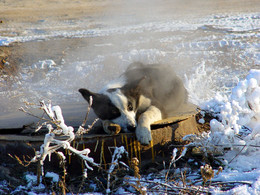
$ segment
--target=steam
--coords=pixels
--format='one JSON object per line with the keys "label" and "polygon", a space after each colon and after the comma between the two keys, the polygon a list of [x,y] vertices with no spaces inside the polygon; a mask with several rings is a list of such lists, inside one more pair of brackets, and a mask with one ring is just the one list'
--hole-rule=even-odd
{"label": "steam", "polygon": [[[259,27],[259,18],[254,13],[242,14],[217,14],[211,15],[215,3],[211,2],[206,5],[202,5],[194,3],[187,5],[185,1],[161,1],[153,0],[152,1],[115,1],[103,2],[102,12],[89,17],[75,18],[73,25],[62,21],[55,26],[46,26],[47,22],[43,21],[36,26],[32,26],[28,32],[16,37],[4,37],[5,43],[15,41],[26,42],[22,48],[27,54],[23,58],[33,59],[28,52],[46,47],[41,56],[34,56],[34,62],[28,60],[26,64],[21,64],[20,70],[17,80],[8,89],[0,85],[0,102],[6,102],[0,105],[1,111],[10,109],[14,111],[21,106],[23,101],[36,102],[40,99],[51,99],[55,104],[72,103],[78,102],[85,103],[77,91],[82,87],[97,91],[102,88],[104,84],[122,74],[128,65],[133,62],[139,61],[145,64],[159,63],[172,65],[178,75],[184,80],[184,75],[187,75],[190,96],[196,98],[195,102],[199,104],[205,100],[212,98],[215,93],[220,90],[227,94],[239,78],[243,78],[248,70],[259,65],[259,59],[257,42],[258,34],[253,31]],[[56,65],[48,68],[37,68],[39,63],[47,62],[53,61]],[[206,75],[201,72],[196,72],[203,63],[205,67]],[[204,85],[205,88],[198,87],[206,78],[209,85]],[[34,41],[39,39],[43,42],[37,42],[37,47],[27,41]],[[60,56],[55,53],[57,47],[64,52]],[[194,9],[199,9],[202,13],[194,13]],[[216,74],[207,74],[215,70]],[[236,25],[239,21],[239,29]],[[44,51],[50,51],[47,55]],[[237,33],[237,30],[244,33]],[[33,31],[34,27],[38,31]],[[67,38],[71,38],[69,42]]]}

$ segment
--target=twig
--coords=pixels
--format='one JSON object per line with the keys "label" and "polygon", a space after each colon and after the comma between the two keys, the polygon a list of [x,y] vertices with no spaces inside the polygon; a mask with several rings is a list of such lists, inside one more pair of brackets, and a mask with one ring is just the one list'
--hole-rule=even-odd
{"label": "twig", "polygon": [[217,182],[214,182],[210,185],[216,185],[231,184],[235,184],[236,183],[250,185],[250,186],[254,183],[247,181],[233,181],[219,182],[215,181]]}
{"label": "twig", "polygon": [[186,177],[186,171],[184,171],[184,174],[181,170],[181,180],[183,184],[183,187],[187,186],[186,185],[186,181],[185,183]]}
{"label": "twig", "polygon": [[65,183],[66,185],[66,179],[67,171],[65,165],[65,156],[62,154],[64,153],[58,152],[55,151],[55,152],[59,158],[60,163],[59,161],[61,168],[62,166],[63,172],[63,176],[61,176],[61,178],[59,182],[59,184],[62,189],[62,194],[66,194],[66,190],[67,190]]}
{"label": "twig", "polygon": [[91,95],[90,97],[89,106],[88,106],[86,115],[84,120],[81,125],[80,127],[79,125],[79,127],[76,134],[79,136],[80,135],[82,135],[81,137],[81,141],[83,139],[83,134],[86,133],[87,133],[91,130],[89,129],[92,129],[95,124],[99,119],[100,118],[95,119],[90,126],[89,125],[87,129],[84,128],[84,127],[86,124],[88,117],[91,108],[93,103],[93,99]]}
{"label": "twig", "polygon": [[[51,120],[49,121],[52,123],[56,125],[57,127],[62,129],[60,125],[61,121],[58,121],[58,119],[56,113],[57,112],[53,112],[51,106],[51,102],[50,100],[48,105],[47,105],[43,102],[45,101],[40,101],[41,109],[44,110],[44,111]],[[63,116],[62,117],[63,119]]]}
{"label": "twig", "polygon": [[23,156],[23,161],[17,156],[15,155],[13,156],[10,154],[7,155],[14,159],[18,161],[17,162],[23,166],[24,167],[26,167],[30,165],[31,163],[31,161],[27,161],[25,158],[25,156]]}
{"label": "twig", "polygon": [[177,148],[174,148],[171,161],[167,172],[165,177],[165,181],[167,181],[168,173],[169,175],[170,168],[172,165],[173,164],[178,161],[178,160],[184,156],[185,156],[185,155],[187,151],[187,147],[184,147],[184,148],[180,156],[176,159],[175,160],[177,152]]}
{"label": "twig", "polygon": [[81,126],[79,127],[76,133],[77,136],[80,136],[81,134],[81,141],[83,138],[83,134],[88,133],[93,127],[99,119],[100,118],[96,118],[92,123],[90,126],[89,125],[87,129],[85,129]]}
{"label": "twig", "polygon": [[243,146],[243,147],[237,154],[234,158],[229,161],[230,164],[236,157],[240,155],[240,154],[246,146],[247,145]]}
{"label": "twig", "polygon": [[31,113],[27,111],[22,107],[18,109],[18,110],[23,112],[30,116],[32,116],[41,120],[46,120],[44,121],[52,122],[52,120],[41,117],[38,116]]}
{"label": "twig", "polygon": [[88,132],[91,128],[92,129],[95,124],[99,119],[100,118],[96,118],[88,128],[86,131]]}
{"label": "twig", "polygon": [[[157,182],[148,180],[140,180],[140,182],[149,183],[160,185],[171,189],[172,190],[176,191],[179,190],[187,190],[195,192],[197,192],[195,191],[207,193],[209,191],[198,189],[186,188],[188,187],[184,188],[185,187],[172,186],[166,183]],[[135,180],[129,179],[128,180],[128,181],[133,182],[135,182]]]}
{"label": "twig", "polygon": [[90,97],[89,104],[85,118],[82,124],[81,123],[81,127],[84,127],[88,118],[89,112],[90,114],[90,110],[91,108],[93,103],[93,99],[91,95]]}
{"label": "twig", "polygon": [[[253,144],[246,145],[236,144],[232,144],[233,147],[244,147],[248,146],[253,147],[260,147],[260,145],[251,145]],[[223,147],[227,146],[230,147],[230,145],[221,145],[218,144],[214,146],[219,146]]]}
{"label": "twig", "polygon": [[[49,122],[55,124],[57,128],[55,130],[51,125],[46,122],[41,125],[47,125],[48,131],[50,132],[45,135],[44,144],[42,144],[40,151],[36,152],[35,156],[32,158],[30,162],[26,162],[26,164],[25,164],[17,157],[12,157],[17,159],[19,163],[25,166],[28,166],[31,162],[35,162],[40,161],[41,166],[43,167],[44,161],[48,155],[50,159],[51,154],[55,152],[59,149],[62,148],[67,149],[81,157],[83,159],[86,168],[83,175],[87,176],[86,171],[87,169],[94,170],[87,164],[90,163],[95,166],[100,166],[94,162],[93,158],[89,157],[90,150],[88,148],[81,151],[77,150],[70,145],[70,143],[75,139],[74,128],[66,125],[63,117],[62,114],[61,108],[58,106],[51,106],[51,103],[47,104],[44,103],[44,101],[40,101],[40,104],[41,108],[47,115],[51,120],[49,120]],[[62,134],[69,137],[67,140],[63,141],[55,138],[56,134]],[[39,118],[40,117],[34,115],[27,111],[22,108],[20,110],[37,118]],[[65,161],[65,155],[60,155],[64,158],[63,160]],[[92,125],[92,127],[95,123],[95,120]]]}
{"label": "twig", "polygon": [[111,164],[109,170],[108,169],[107,183],[106,194],[109,194],[111,192],[110,187],[110,181],[111,175],[114,170],[117,165],[118,167],[119,162],[118,162],[120,158],[121,158],[123,153],[126,153],[127,155],[127,152],[124,147],[125,146],[120,146],[122,147],[115,147],[114,154],[113,152]]}
{"label": "twig", "polygon": [[80,193],[85,183],[85,179],[87,178],[84,177],[83,176],[80,184],[79,189],[77,193],[77,194],[81,194]]}
{"label": "twig", "polygon": [[168,170],[165,176],[165,182],[167,182],[168,175],[171,167],[173,163],[175,163],[176,162],[175,157],[176,159],[177,148],[174,148],[172,154],[171,161],[169,165]]}

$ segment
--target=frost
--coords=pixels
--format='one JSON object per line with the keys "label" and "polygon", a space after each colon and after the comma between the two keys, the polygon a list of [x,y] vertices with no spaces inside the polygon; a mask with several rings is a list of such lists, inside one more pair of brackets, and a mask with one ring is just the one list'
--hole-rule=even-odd
{"label": "frost", "polygon": [[200,118],[198,122],[202,124],[206,123],[205,122],[205,120],[206,119],[202,118],[201,119]]}
{"label": "frost", "polygon": [[[45,122],[36,130],[38,131],[43,125],[47,125],[46,126],[49,131],[45,136],[43,144],[40,147],[40,151],[36,151],[36,155],[32,158],[30,162],[35,162],[39,161],[41,166],[42,174],[43,176],[43,166],[47,156],[50,162],[51,160],[51,156],[55,151],[60,157],[62,162],[65,162],[66,156],[61,152],[57,150],[62,149],[60,148],[66,149],[79,156],[84,162],[85,168],[83,173],[84,177],[87,177],[87,170],[93,170],[89,163],[94,166],[100,166],[95,163],[93,158],[89,157],[91,151],[87,148],[81,151],[71,146],[71,142],[75,139],[74,128],[66,125],[63,117],[61,108],[58,106],[52,106],[51,103],[45,104],[43,100],[40,103],[42,109],[45,113],[51,120],[49,124]],[[65,136],[68,137],[64,140],[59,139],[60,136]],[[57,176],[53,180],[57,181]],[[66,170],[64,170],[64,174],[66,174]],[[52,174],[48,173],[48,177]],[[22,111],[26,112],[23,108]]]}
{"label": "frost", "polygon": [[[223,158],[226,159],[222,162],[229,167],[242,172],[243,178],[246,174],[245,171],[251,171],[255,169],[254,173],[260,170],[259,162],[260,160],[259,154],[260,138],[260,70],[254,70],[250,70],[245,79],[240,80],[232,90],[230,96],[227,98],[216,97],[213,101],[209,102],[208,107],[204,107],[206,112],[210,112],[214,109],[214,114],[217,119],[212,119],[210,122],[210,132],[201,134],[200,136],[190,135],[185,136],[182,140],[188,140],[192,142],[187,146],[195,146],[206,154],[209,153],[216,154],[220,153],[224,154]],[[242,189],[248,192],[251,190],[244,187]],[[231,193],[236,192],[239,188],[229,192]],[[240,180],[233,176],[232,176],[234,180]],[[230,150],[224,153],[225,148]],[[252,180],[252,178],[247,178],[244,180]],[[225,173],[225,177],[229,174]],[[259,179],[258,175],[255,179]]]}
{"label": "frost", "polygon": [[25,178],[27,182],[27,187],[31,187],[37,183],[37,176],[31,174],[27,174],[25,177]]}
{"label": "frost", "polygon": [[45,177],[47,177],[52,178],[52,182],[58,182],[59,180],[59,175],[55,173],[51,172],[47,172],[45,175]]}
{"label": "frost", "polygon": [[[259,164],[260,160],[260,150],[259,152],[260,143],[260,70],[250,70],[245,79],[241,79],[232,90],[230,95],[226,97],[223,97],[219,94],[213,99],[206,104],[204,104],[204,112],[210,112],[217,118],[210,120],[210,132],[205,132],[198,136],[196,135],[187,135],[182,139],[191,142],[185,147],[195,147],[206,156],[209,154],[217,155],[222,154],[221,158],[224,165],[226,165],[224,172],[214,179],[222,181],[231,181],[235,182],[254,181],[259,180],[259,173],[260,168]],[[232,194],[242,191],[246,194],[255,194],[257,187],[252,188],[252,187],[245,185],[240,186],[226,192]],[[216,188],[212,191],[218,195]],[[259,185],[256,182],[255,185]]]}
{"label": "frost", "polygon": [[50,69],[56,66],[56,64],[53,60],[49,59],[48,60],[40,61],[36,63],[31,66],[32,69]]}
{"label": "frost", "polygon": [[127,154],[128,154],[124,147],[125,146],[120,146],[122,147],[115,147],[114,154],[113,152],[111,164],[109,170],[108,169],[107,183],[106,194],[109,194],[111,192],[110,187],[110,182],[111,174],[114,170],[119,164],[119,159],[122,158],[122,154],[126,153]]}

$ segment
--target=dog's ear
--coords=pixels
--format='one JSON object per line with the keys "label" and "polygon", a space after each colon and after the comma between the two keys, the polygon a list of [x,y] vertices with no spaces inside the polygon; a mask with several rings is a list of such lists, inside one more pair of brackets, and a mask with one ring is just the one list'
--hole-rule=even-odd
{"label": "dog's ear", "polygon": [[79,91],[82,95],[84,98],[85,99],[89,102],[87,103],[90,103],[90,97],[91,95],[93,99],[97,99],[99,94],[95,93],[92,92],[86,89],[82,88],[80,89],[79,90]]}
{"label": "dog's ear", "polygon": [[117,107],[114,106],[108,96],[103,94],[95,93],[92,92],[86,89],[81,88],[79,91],[82,95],[88,102],[90,105],[90,97],[91,95],[93,99],[92,106],[91,106],[97,116],[102,120],[111,120],[116,118],[120,116],[121,115],[120,112]]}

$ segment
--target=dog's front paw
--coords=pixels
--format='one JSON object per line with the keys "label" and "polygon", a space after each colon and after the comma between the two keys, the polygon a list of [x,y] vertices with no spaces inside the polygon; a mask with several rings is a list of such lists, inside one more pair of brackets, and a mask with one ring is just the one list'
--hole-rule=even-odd
{"label": "dog's front paw", "polygon": [[152,139],[151,135],[151,131],[150,128],[142,126],[138,126],[136,130],[136,136],[138,141],[143,145],[149,145]]}

